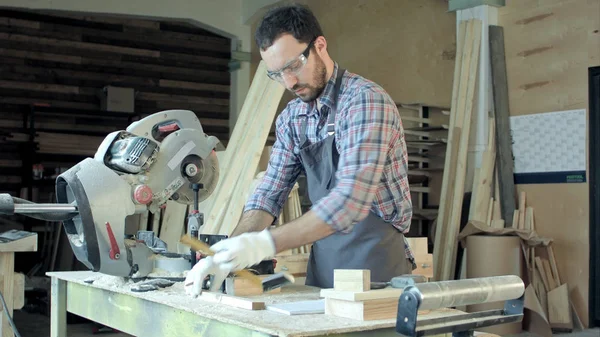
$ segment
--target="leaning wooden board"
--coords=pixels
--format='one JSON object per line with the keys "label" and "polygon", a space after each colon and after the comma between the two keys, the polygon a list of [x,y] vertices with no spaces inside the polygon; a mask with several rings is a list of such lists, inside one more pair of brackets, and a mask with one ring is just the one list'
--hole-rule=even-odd
{"label": "leaning wooden board", "polygon": [[[75,272],[51,272],[48,276],[68,282],[67,289],[72,289],[73,294],[77,293],[88,294],[94,289],[102,291],[102,296],[109,298],[110,310],[116,310],[116,303],[129,310],[133,310],[140,300],[149,301],[160,304],[170,311],[176,310],[191,313],[201,318],[206,318],[228,324],[253,330],[263,334],[291,337],[318,336],[333,334],[341,334],[382,329],[392,329],[396,323],[396,319],[390,319],[370,321],[362,321],[319,314],[296,315],[292,321],[288,315],[266,310],[249,310],[236,308],[220,303],[204,300],[200,298],[192,299],[184,293],[182,282],[170,287],[146,293],[134,293],[130,291],[128,286],[115,286],[103,284],[88,284],[83,281],[91,277],[101,277],[100,274],[88,271],[79,271]],[[320,299],[319,288],[295,285],[286,287],[278,294],[257,296],[253,299],[268,304],[312,300]],[[424,320],[461,314],[461,311],[450,309],[440,309],[419,317]],[[66,300],[74,307],[79,302]],[[98,311],[105,310],[97,305],[94,309]],[[128,310],[129,315],[138,314]],[[132,304],[126,307],[125,303]],[[119,302],[126,299],[127,302]]]}

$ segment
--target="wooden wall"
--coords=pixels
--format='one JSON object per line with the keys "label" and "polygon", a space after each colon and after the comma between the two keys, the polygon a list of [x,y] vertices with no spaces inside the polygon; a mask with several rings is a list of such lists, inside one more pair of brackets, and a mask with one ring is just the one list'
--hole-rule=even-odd
{"label": "wooden wall", "polygon": [[[149,114],[169,109],[190,109],[198,115],[206,133],[216,136],[225,143],[229,137],[230,74],[228,64],[231,57],[231,40],[191,25],[173,21],[158,21],[113,17],[67,14],[50,14],[32,11],[0,9],[0,176],[0,190],[15,193],[22,182],[21,178],[29,176],[31,163],[20,154],[33,152],[46,154],[46,158],[33,158],[43,160],[47,169],[63,168],[93,154],[106,134],[127,127],[131,121]],[[103,88],[108,85],[135,89],[134,119],[101,111],[100,97]],[[49,111],[36,114],[35,148],[26,146],[30,131],[24,129],[23,121],[33,105],[40,106]]]}
{"label": "wooden wall", "polygon": [[0,10],[0,111],[3,117],[14,117],[16,113],[27,110],[29,105],[35,103],[45,103],[54,107],[79,109],[83,111],[100,109],[98,93],[106,85],[135,88],[136,92],[135,113],[149,114],[166,109],[191,109],[197,113],[207,131],[220,137],[227,137],[228,132],[230,77],[228,66],[230,55],[230,39],[218,36],[207,31],[181,23],[70,15],[63,14],[59,16],[11,10]]}
{"label": "wooden wall", "polygon": [[[520,115],[576,109],[588,109],[588,67],[600,65],[600,2],[596,0],[539,0],[535,1],[507,0],[506,7],[499,8],[499,25],[504,27],[510,110],[511,115]],[[518,191],[526,191],[527,203],[535,209],[535,229],[542,235],[553,238],[560,277],[568,282],[571,298],[582,321],[588,325],[589,239],[589,183],[566,184],[517,185]]]}

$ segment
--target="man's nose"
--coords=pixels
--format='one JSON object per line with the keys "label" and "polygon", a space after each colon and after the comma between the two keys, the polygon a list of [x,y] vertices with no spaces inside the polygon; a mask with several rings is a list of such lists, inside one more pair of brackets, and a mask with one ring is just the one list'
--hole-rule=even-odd
{"label": "man's nose", "polygon": [[291,89],[298,83],[298,79],[294,76],[291,76],[283,75],[283,79],[285,87],[289,90],[293,90]]}

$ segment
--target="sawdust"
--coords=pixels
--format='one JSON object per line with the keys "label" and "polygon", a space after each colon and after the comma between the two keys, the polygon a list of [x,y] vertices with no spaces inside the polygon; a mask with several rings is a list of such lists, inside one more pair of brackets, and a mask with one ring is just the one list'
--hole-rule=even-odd
{"label": "sawdust", "polygon": [[155,268],[152,272],[147,275],[148,277],[155,278],[185,278],[190,270],[188,270],[178,272],[170,271],[157,268]]}
{"label": "sawdust", "polygon": [[123,277],[116,276],[103,274],[98,274],[100,275],[90,277],[84,281],[87,283],[92,283],[97,286],[113,288],[124,288],[134,283],[130,280]]}

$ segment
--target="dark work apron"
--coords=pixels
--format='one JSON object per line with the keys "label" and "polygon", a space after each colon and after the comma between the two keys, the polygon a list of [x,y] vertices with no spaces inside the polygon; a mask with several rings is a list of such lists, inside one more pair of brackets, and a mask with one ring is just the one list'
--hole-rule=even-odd
{"label": "dark work apron", "polygon": [[[412,273],[412,266],[406,258],[404,236],[400,231],[370,211],[368,216],[362,221],[355,224],[351,232],[346,234],[338,232],[313,243],[308,264],[306,284],[322,288],[333,288],[333,269],[369,269],[371,273],[371,281],[378,282],[389,281],[393,276]],[[300,155],[303,162],[307,180],[307,186],[310,200],[314,204],[327,195],[336,184],[336,173],[339,156],[335,143],[334,123],[337,110],[337,99],[345,69],[339,69],[334,89],[333,108],[329,113],[327,127],[329,136],[325,139],[314,144],[307,145],[306,123],[303,124],[300,135]]]}

